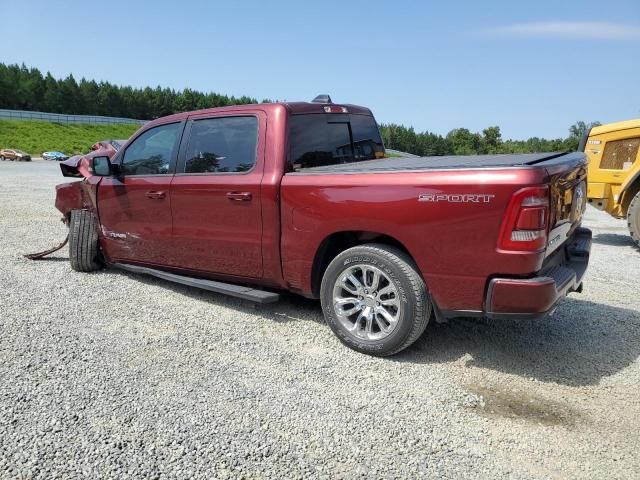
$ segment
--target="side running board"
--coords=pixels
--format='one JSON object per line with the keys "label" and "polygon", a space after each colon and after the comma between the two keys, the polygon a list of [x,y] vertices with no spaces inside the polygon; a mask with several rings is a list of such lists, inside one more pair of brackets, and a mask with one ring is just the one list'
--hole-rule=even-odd
{"label": "side running board", "polygon": [[175,274],[159,270],[129,264],[115,263],[113,266],[122,270],[138,274],[146,274],[172,282],[236,297],[262,304],[273,303],[279,301],[279,294],[244,286],[204,279],[194,278]]}

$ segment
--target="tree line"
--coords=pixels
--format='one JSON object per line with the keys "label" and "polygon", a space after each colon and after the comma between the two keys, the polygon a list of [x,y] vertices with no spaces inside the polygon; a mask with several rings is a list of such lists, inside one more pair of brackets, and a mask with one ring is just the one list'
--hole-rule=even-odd
{"label": "tree line", "polygon": [[599,122],[588,123],[580,121],[569,128],[569,134],[566,138],[548,139],[536,137],[532,137],[526,140],[503,140],[499,126],[492,126],[485,129],[480,133],[474,133],[465,128],[454,129],[444,136],[429,132],[416,132],[413,128],[395,124],[383,124],[379,127],[386,147],[423,156],[457,155],[544,152],[569,151],[576,150],[579,142],[585,131],[592,126],[599,125]]}
{"label": "tree line", "polygon": [[36,68],[28,68],[24,65],[6,65],[0,62],[0,108],[65,114],[110,116],[149,120],[183,111],[242,104],[257,103],[256,99],[247,96],[237,97],[214,93],[204,93],[188,89],[178,91],[168,88],[137,88],[114,85],[108,82],[82,79],[78,82],[71,74],[63,79],[56,79],[48,72],[44,75]]}
{"label": "tree line", "polygon": [[[78,82],[71,74],[63,79],[56,79],[48,71],[45,75],[36,68],[28,68],[24,65],[0,63],[0,108],[68,114],[110,116],[149,120],[178,112],[214,107],[258,103],[257,99],[246,96],[237,97],[214,93],[205,93],[186,88],[180,91],[173,89],[157,87],[136,88],[114,85],[108,82],[82,79]],[[499,126],[488,127],[480,133],[472,132],[465,128],[454,129],[444,136],[429,132],[416,132],[413,128],[395,124],[381,124],[380,129],[386,147],[423,156],[539,152],[575,150],[582,134],[591,124],[578,122],[570,127],[567,138],[548,139],[533,137],[526,140],[503,140]],[[270,103],[266,98],[262,103]]]}

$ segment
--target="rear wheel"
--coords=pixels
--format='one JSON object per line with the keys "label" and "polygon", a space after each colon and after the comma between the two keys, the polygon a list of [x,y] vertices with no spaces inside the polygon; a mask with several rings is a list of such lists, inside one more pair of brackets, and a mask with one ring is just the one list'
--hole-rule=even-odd
{"label": "rear wheel", "polygon": [[632,238],[638,247],[640,247],[640,190],[634,197],[631,202],[628,209],[627,215],[628,227]]}
{"label": "rear wheel", "polygon": [[325,319],[333,331],[344,344],[360,352],[378,356],[393,355],[408,347],[423,333],[430,318],[431,302],[424,283],[412,261],[405,253],[393,247],[381,244],[367,244],[346,250],[336,257],[329,265],[323,277],[321,288],[321,300]]}
{"label": "rear wheel", "polygon": [[91,272],[100,269],[102,265],[100,261],[99,253],[97,223],[94,214],[87,210],[73,210],[71,213],[70,223],[69,244],[69,256],[72,269],[81,272]]}

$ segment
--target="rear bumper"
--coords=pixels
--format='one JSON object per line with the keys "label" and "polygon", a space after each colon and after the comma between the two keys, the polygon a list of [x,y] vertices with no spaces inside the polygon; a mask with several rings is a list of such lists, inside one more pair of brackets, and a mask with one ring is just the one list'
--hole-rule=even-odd
{"label": "rear bumper", "polygon": [[527,279],[499,278],[493,278],[489,283],[485,303],[485,315],[490,318],[532,319],[544,316],[553,311],[557,303],[569,293],[582,290],[582,280],[587,268],[591,246],[592,232],[587,228],[578,228],[567,242],[545,261],[545,265],[536,277]]}

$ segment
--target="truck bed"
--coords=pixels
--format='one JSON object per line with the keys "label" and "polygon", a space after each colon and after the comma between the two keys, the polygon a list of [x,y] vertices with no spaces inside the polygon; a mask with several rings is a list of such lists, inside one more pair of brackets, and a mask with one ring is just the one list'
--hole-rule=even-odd
{"label": "truck bed", "polygon": [[570,160],[572,156],[582,157],[581,153],[550,152],[552,153],[509,154],[454,156],[408,157],[395,157],[349,163],[300,169],[293,174],[322,174],[345,173],[390,172],[403,171],[421,171],[439,169],[469,169],[523,167],[530,166],[557,159]]}

